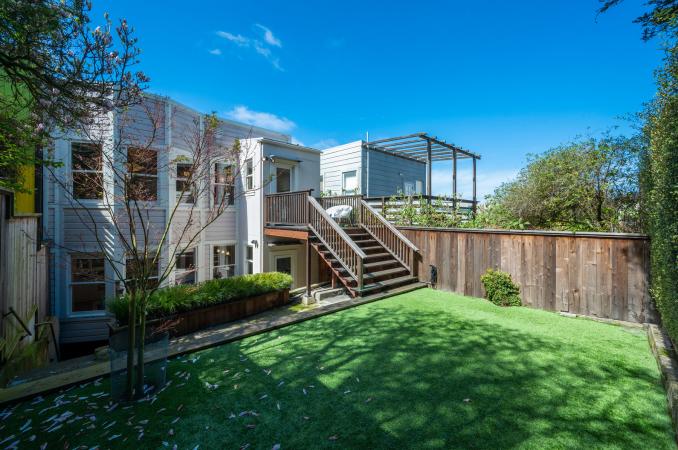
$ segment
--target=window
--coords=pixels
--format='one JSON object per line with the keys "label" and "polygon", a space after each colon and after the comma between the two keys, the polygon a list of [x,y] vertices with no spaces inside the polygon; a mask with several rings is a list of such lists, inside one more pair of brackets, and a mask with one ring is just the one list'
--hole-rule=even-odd
{"label": "window", "polygon": [[323,193],[324,191],[324,176],[322,175],[320,175],[320,181],[319,179],[320,188],[320,192]]}
{"label": "window", "polygon": [[83,312],[102,311],[105,307],[105,258],[101,255],[71,255],[71,308],[72,312]]}
{"label": "window", "polygon": [[191,249],[183,252],[183,253],[176,256],[175,273],[175,284],[196,284],[196,269],[195,265],[196,257],[196,249]]}
{"label": "window", "polygon": [[276,167],[276,193],[290,192],[291,188],[291,170],[288,168]]}
{"label": "window", "polygon": [[213,184],[214,206],[233,205],[234,201],[234,190],[232,170],[231,165],[223,163],[216,163],[214,166],[214,182]]}
{"label": "window", "polygon": [[421,180],[417,180],[416,183],[416,194],[422,194],[423,190],[423,184]]}
{"label": "window", "polygon": [[253,166],[252,159],[248,159],[245,163],[245,188],[246,190],[250,190],[254,189],[254,179]]}
{"label": "window", "polygon": [[193,167],[192,163],[177,163],[176,168],[176,198],[178,202],[191,204],[194,203],[194,197],[193,186],[189,181],[191,178]]}
{"label": "window", "polygon": [[248,245],[246,249],[246,258],[247,274],[253,274],[254,272],[254,248],[252,245]]}
{"label": "window", "polygon": [[415,194],[415,183],[406,181],[405,183],[404,181],[404,194],[407,196],[411,196]]}
{"label": "window", "polygon": [[354,171],[342,172],[342,188],[343,194],[354,194],[358,193],[357,171],[353,170]]}
{"label": "window", "polygon": [[102,158],[103,158],[101,146],[93,143],[71,143],[71,150],[72,161],[71,162],[73,187],[72,195],[74,199],[103,199],[103,169]]}
{"label": "window", "polygon": [[128,187],[128,197],[132,200],[156,201],[158,192],[157,183],[157,153],[155,150],[140,148],[135,148],[129,147],[127,154],[127,168],[130,175],[130,181]]}
{"label": "window", "polygon": [[233,245],[213,246],[213,279],[228,278],[235,274],[235,246]]}
{"label": "window", "polygon": [[[140,270],[143,268],[139,266],[139,261],[135,258],[130,257],[126,259],[126,276],[128,281],[141,276]],[[160,271],[158,261],[153,265],[152,258],[147,260],[146,259],[147,268],[149,275],[149,287],[154,288],[158,286],[158,280]]]}
{"label": "window", "polygon": [[292,256],[275,256],[275,271],[282,273],[292,274]]}

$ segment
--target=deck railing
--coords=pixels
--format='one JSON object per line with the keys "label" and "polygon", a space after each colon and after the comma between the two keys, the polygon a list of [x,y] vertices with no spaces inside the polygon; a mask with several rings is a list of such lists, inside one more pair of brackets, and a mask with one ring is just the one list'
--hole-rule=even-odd
{"label": "deck railing", "polygon": [[333,256],[344,268],[354,280],[356,280],[358,290],[362,290],[363,286],[363,282],[364,260],[366,255],[334,220],[327,214],[325,210],[316,199],[308,195],[307,200],[309,207],[308,222],[311,230]]}
{"label": "deck railing", "polygon": [[430,205],[437,213],[448,214],[458,214],[463,219],[472,218],[476,213],[477,203],[472,200],[440,196],[416,195],[411,196],[387,196],[365,197],[363,200],[388,220],[392,222],[396,220],[399,216],[399,211],[404,207],[413,207],[418,210],[425,205]]}
{"label": "deck railing", "polygon": [[264,223],[269,224],[281,224],[295,226],[304,226],[308,225],[309,211],[309,205],[308,198],[313,190],[296,191],[283,193],[269,194],[265,196]]}
{"label": "deck railing", "polygon": [[361,199],[360,206],[362,219],[361,224],[376,240],[388,250],[405,266],[409,268],[412,275],[415,275],[416,265],[415,254],[420,250],[413,244],[398,230],[394,226],[375,210],[365,201]]}

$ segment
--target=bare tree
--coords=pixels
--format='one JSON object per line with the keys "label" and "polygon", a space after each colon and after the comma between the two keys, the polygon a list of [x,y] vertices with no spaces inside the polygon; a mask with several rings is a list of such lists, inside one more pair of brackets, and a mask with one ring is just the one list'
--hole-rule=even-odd
{"label": "bare tree", "polygon": [[[127,394],[130,399],[143,393],[144,371],[144,345],[147,309],[156,290],[169,282],[178,257],[198,241],[203,231],[216,221],[244,191],[236,186],[241,177],[241,162],[251,158],[249,145],[242,146],[239,140],[231,141],[220,133],[219,120],[212,114],[198,116],[181,134],[184,150],[177,153],[161,139],[173,119],[166,116],[163,100],[147,97],[141,104],[113,114],[103,111],[99,117],[78,133],[90,143],[72,146],[72,176],[52,169],[53,179],[61,188],[80,221],[95,240],[98,253],[102,254],[114,274],[114,280],[124,291],[129,301],[128,321]],[[170,174],[176,174],[176,199],[168,198]],[[158,210],[165,210],[161,221],[157,217]],[[136,363],[133,355],[136,342]]]}

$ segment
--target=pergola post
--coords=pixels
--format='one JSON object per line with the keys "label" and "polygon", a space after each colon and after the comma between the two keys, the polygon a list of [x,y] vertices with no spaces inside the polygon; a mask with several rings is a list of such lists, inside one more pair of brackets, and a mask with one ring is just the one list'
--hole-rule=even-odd
{"label": "pergola post", "polygon": [[432,150],[431,141],[427,139],[427,162],[426,183],[427,201],[430,205],[432,193]]}
{"label": "pergola post", "polygon": [[453,204],[453,208],[456,212],[457,200],[457,151],[453,149],[453,177],[452,190]]}
{"label": "pergola post", "polygon": [[476,177],[476,157],[472,158],[473,164],[473,207],[472,205],[473,217],[475,218],[477,206],[477,198]]}

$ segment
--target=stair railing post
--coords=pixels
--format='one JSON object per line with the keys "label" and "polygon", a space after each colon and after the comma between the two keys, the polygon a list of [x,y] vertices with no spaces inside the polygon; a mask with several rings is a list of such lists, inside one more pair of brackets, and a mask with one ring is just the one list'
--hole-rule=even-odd
{"label": "stair railing post", "polygon": [[364,262],[362,258],[359,259],[358,276],[358,287],[359,291],[362,291],[364,286],[363,278],[364,268]]}

